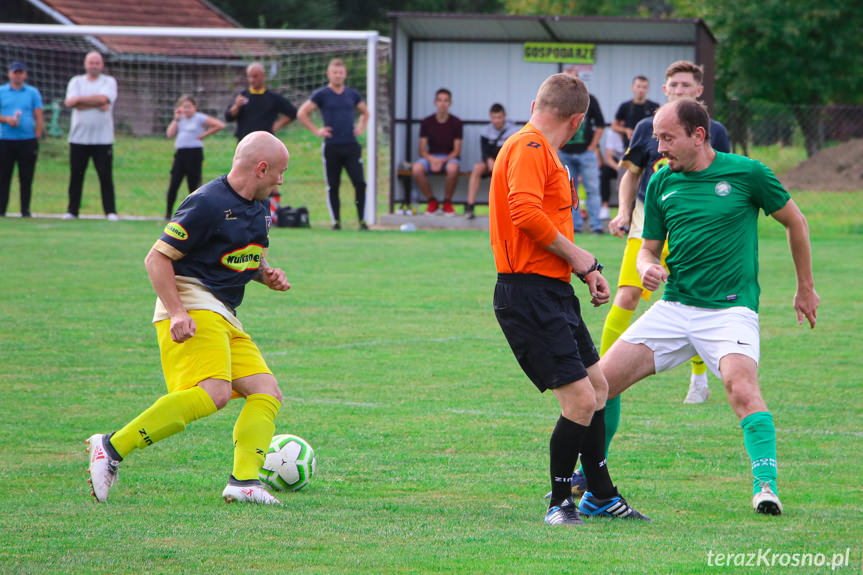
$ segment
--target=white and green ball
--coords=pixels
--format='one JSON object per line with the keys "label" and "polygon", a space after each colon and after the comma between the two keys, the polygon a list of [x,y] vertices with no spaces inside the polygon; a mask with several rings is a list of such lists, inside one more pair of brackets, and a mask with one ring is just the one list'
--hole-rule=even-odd
{"label": "white and green ball", "polygon": [[288,434],[281,434],[273,437],[266,455],[264,464],[259,473],[260,480],[275,490],[282,491],[296,491],[307,485],[310,479],[314,475],[316,467],[316,458],[314,450],[311,445],[299,436]]}

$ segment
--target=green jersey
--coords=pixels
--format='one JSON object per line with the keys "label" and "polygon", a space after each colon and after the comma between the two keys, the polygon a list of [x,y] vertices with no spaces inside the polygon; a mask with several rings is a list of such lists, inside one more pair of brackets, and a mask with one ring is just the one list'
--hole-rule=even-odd
{"label": "green jersey", "polygon": [[783,207],[790,197],[772,172],[760,162],[745,157],[717,152],[715,159],[708,168],[695,172],[672,172],[665,166],[650,179],[646,194],[643,239],[668,240],[669,253],[666,259],[669,276],[662,299],[705,308],[725,308],[744,305],[757,313],[759,304],[757,222],[759,208],[769,214]]}

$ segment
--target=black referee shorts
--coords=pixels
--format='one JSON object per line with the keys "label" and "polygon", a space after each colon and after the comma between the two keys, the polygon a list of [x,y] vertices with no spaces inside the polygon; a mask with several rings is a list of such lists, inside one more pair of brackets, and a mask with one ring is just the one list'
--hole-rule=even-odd
{"label": "black referee shorts", "polygon": [[599,361],[599,355],[580,314],[580,304],[570,284],[559,280],[533,274],[498,274],[494,295],[494,311],[503,332],[516,358],[524,372],[541,392],[559,387],[587,377],[587,368]]}

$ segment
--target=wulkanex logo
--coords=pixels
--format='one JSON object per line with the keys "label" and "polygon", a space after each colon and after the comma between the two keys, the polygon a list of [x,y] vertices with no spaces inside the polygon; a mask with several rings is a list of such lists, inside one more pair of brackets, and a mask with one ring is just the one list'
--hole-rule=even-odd
{"label": "wulkanex logo", "polygon": [[255,270],[259,269],[262,258],[263,250],[262,246],[255,244],[249,244],[248,246],[225,254],[221,259],[222,265],[237,272],[243,272],[249,270]]}
{"label": "wulkanex logo", "polygon": [[183,241],[189,238],[188,233],[183,226],[178,223],[174,222],[169,222],[166,226],[164,230],[164,234],[170,237]]}
{"label": "wulkanex logo", "polygon": [[731,192],[731,185],[725,181],[721,181],[716,184],[715,188],[715,192],[718,196],[723,197],[728,196]]}

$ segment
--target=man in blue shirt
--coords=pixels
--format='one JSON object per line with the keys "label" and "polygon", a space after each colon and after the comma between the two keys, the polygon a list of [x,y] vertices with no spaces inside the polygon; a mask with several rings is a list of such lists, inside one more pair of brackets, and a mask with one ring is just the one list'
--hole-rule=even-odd
{"label": "man in blue shirt", "polygon": [[38,140],[43,134],[43,106],[40,91],[26,83],[27,71],[25,64],[15,60],[10,66],[8,73],[9,83],[0,86],[0,216],[5,216],[8,203],[11,180],[14,168],[17,162],[19,180],[21,217],[30,217],[30,203],[33,177],[38,154]]}
{"label": "man in blue shirt", "polygon": [[[334,230],[341,230],[339,190],[342,168],[346,170],[355,190],[355,198],[360,230],[368,229],[364,220],[366,183],[364,179],[361,147],[356,138],[365,131],[369,116],[366,104],[358,91],[345,85],[347,73],[343,60],[337,58],[330,61],[327,71],[328,85],[316,90],[300,108],[297,117],[310,132],[324,139],[322,151],[327,184],[327,199]],[[316,109],[321,110],[324,126],[319,128],[312,122],[309,116]],[[355,123],[356,111],[360,116],[359,121]]]}

